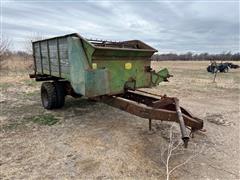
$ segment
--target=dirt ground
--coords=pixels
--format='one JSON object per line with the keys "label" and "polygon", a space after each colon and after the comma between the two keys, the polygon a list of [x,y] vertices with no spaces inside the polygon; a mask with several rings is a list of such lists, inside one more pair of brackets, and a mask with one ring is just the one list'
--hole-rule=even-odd
{"label": "dirt ground", "polygon": [[[58,110],[48,111],[42,108],[40,100],[40,83],[30,80],[27,71],[1,72],[0,81],[0,126],[0,179],[166,179],[166,169],[163,162],[165,158],[164,154],[169,144],[169,135],[171,123],[157,121],[153,121],[153,132],[148,132],[148,121],[98,102],[93,102],[86,99],[75,99],[68,97],[64,108]],[[180,62],[167,61],[163,62],[153,62],[152,66],[156,69],[167,67],[173,76],[169,81],[147,91],[179,97],[181,105],[189,110],[198,117],[203,119],[206,132],[197,132],[194,138],[190,140],[188,149],[184,149],[181,145],[174,151],[169,163],[170,170],[183,162],[184,164],[171,173],[170,179],[222,179],[226,180],[240,179],[240,160],[239,127],[240,111],[239,107],[240,69],[218,74],[215,83],[213,83],[213,75],[206,72],[207,62]],[[51,125],[36,123],[36,118],[47,114],[57,119],[57,123]],[[177,141],[181,137],[178,124],[174,124],[172,132]]]}

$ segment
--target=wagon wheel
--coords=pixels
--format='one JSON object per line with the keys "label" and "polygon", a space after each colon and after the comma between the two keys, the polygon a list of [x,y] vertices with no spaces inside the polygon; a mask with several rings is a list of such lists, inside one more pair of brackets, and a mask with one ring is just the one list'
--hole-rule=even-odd
{"label": "wagon wheel", "polygon": [[43,84],[42,82],[41,91],[41,96],[42,104],[45,109],[54,109],[56,107],[57,101],[57,95],[55,85],[54,87],[53,83],[49,82],[44,82]]}
{"label": "wagon wheel", "polygon": [[227,73],[229,70],[229,68],[227,67],[222,71],[225,73]]}

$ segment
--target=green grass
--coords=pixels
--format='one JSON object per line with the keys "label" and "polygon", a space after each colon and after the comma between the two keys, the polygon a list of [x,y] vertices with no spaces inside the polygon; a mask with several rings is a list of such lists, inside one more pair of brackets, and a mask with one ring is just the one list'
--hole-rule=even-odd
{"label": "green grass", "polygon": [[36,96],[40,97],[40,93],[39,90],[36,91],[24,93],[23,94],[22,98],[24,99],[25,98],[31,98],[35,96]]}
{"label": "green grass", "polygon": [[0,83],[0,89],[5,90],[14,85],[11,83]]}
{"label": "green grass", "polygon": [[16,129],[20,124],[16,122],[11,123],[6,125],[1,126],[0,129],[2,131],[8,131],[9,130],[10,131]]}
{"label": "green grass", "polygon": [[28,80],[24,80],[24,83],[28,86],[32,86],[33,87],[37,85],[38,84],[37,81],[30,79],[26,79]]}
{"label": "green grass", "polygon": [[22,120],[21,120],[0,126],[0,131],[13,131],[20,128],[24,128],[29,127],[26,125],[30,122],[36,123],[40,125],[46,125],[50,126],[55,124],[60,120],[56,118],[55,119],[54,115],[50,114],[46,114],[42,115],[37,115],[29,118],[25,118]]}
{"label": "green grass", "polygon": [[50,114],[43,114],[45,115],[41,115],[35,116],[32,118],[30,120],[35,123],[42,125],[46,125],[50,126],[55,124],[60,120],[56,118],[55,119],[54,115]]}

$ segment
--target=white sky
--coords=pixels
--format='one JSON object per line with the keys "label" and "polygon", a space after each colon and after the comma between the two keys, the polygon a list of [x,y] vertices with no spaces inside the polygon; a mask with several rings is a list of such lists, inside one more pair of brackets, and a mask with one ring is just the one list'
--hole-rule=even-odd
{"label": "white sky", "polygon": [[181,53],[191,51],[199,53],[199,52],[220,53],[225,51],[239,52],[239,1],[200,0],[188,1],[173,0],[169,1],[151,0],[114,0],[110,1],[106,0],[73,0],[69,1],[65,0],[43,0],[39,1],[23,0],[1,0],[1,12],[2,16],[1,21],[2,38],[8,38],[12,40],[12,50],[24,50],[26,41],[37,36],[51,37],[76,32],[87,38],[94,38],[112,40],[121,40],[138,39],[144,41],[160,51],[160,53],[171,52]]}

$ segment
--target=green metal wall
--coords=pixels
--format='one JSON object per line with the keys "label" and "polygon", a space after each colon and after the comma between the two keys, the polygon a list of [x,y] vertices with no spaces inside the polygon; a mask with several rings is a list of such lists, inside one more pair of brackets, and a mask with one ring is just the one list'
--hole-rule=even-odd
{"label": "green metal wall", "polygon": [[[71,84],[75,92],[88,97],[92,97],[102,95],[123,93],[126,84],[132,86],[131,82],[134,84],[134,88],[151,87],[151,73],[145,70],[147,66],[150,66],[150,57],[156,50],[143,43],[141,45],[148,48],[142,49],[137,49],[98,47],[88,42],[87,40],[76,34],[74,34],[33,42],[34,55],[35,59],[36,71],[37,74],[45,74],[62,78],[68,80]],[[138,41],[136,42],[140,43],[142,42]],[[134,43],[135,41],[130,42]]]}
{"label": "green metal wall", "polygon": [[[124,86],[127,81],[131,81],[132,79],[136,80],[136,88],[146,87],[150,87],[150,73],[147,73],[144,68],[145,66],[149,66],[150,65],[150,61],[138,60],[134,60],[128,59],[130,60],[103,60],[97,61],[99,60],[93,60],[92,62],[96,64],[98,69],[106,68],[109,72],[109,76],[108,78],[109,82],[110,94],[122,93],[124,89]],[[130,63],[132,67],[130,69],[126,69],[125,66],[128,63]]]}

